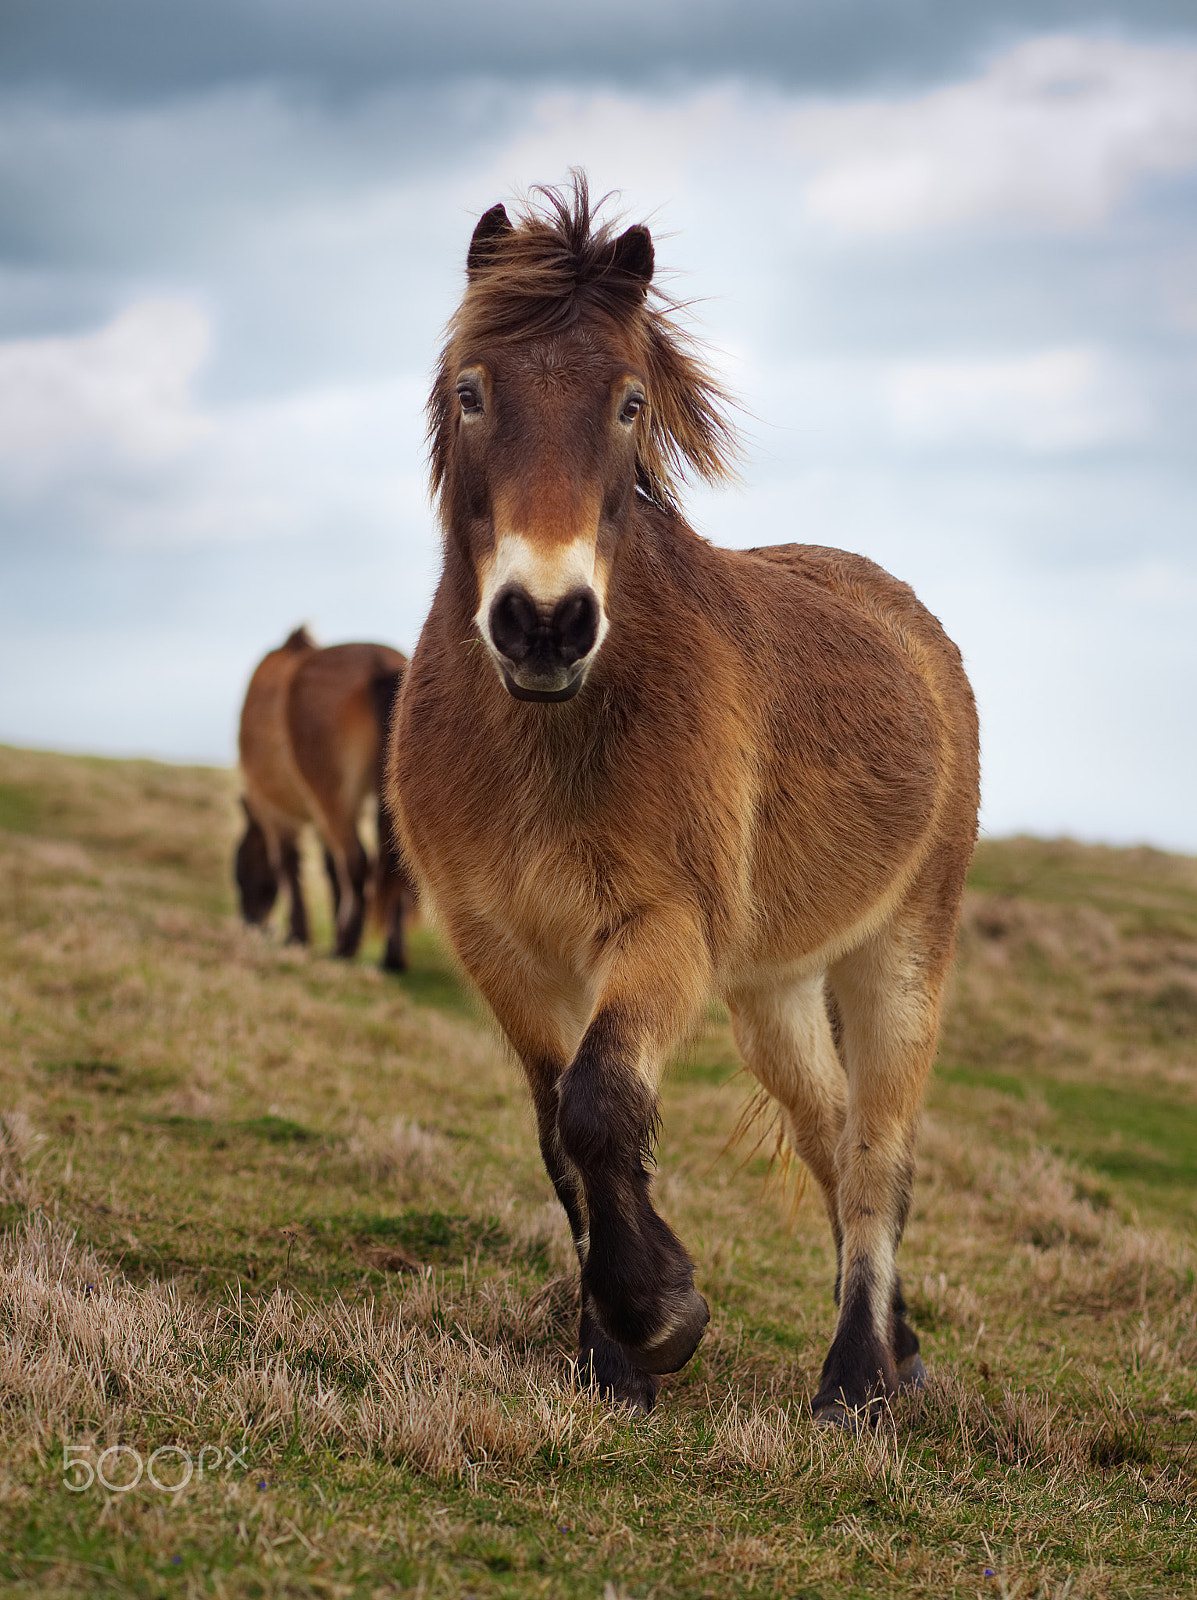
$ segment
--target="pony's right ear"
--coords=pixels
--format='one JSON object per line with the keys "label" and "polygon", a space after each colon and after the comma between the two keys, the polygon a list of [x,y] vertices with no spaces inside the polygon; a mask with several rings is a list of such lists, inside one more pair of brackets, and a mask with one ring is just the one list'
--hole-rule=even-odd
{"label": "pony's right ear", "polygon": [[504,207],[501,203],[492,207],[483,214],[476,225],[467,254],[467,274],[471,279],[492,260],[496,244],[504,237],[514,231]]}
{"label": "pony's right ear", "polygon": [[626,230],[614,243],[611,253],[611,268],[628,276],[647,288],[653,276],[655,262],[654,247],[649,229],[641,225],[634,225]]}

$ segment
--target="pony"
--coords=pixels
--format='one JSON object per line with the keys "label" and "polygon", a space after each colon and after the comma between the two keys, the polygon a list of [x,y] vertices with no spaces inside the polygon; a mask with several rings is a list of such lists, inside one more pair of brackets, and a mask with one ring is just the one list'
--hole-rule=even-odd
{"label": "pony", "polygon": [[[336,928],[334,954],[345,959],[355,956],[364,927],[370,864],[358,834],[358,820],[367,797],[381,794],[383,754],[394,701],[408,658],[386,645],[356,642],[320,649],[301,626],[260,661],[251,678],[240,717],[239,748],[246,827],[236,851],[234,871],[244,920],[254,926],[265,922],[284,882],[289,894],[289,941],[308,942],[308,921],[300,881],[299,838],[304,826],[313,823],[320,837],[332,893]],[[378,808],[378,852],[373,873],[374,906],[387,931],[382,966],[389,971],[405,971],[403,919],[413,903],[412,889],[401,862],[388,810],[380,801]]]}
{"label": "pony", "polygon": [[958,651],[909,588],[862,556],[811,544],[716,549],[686,524],[677,499],[685,471],[715,483],[731,474],[735,440],[724,395],[679,324],[677,303],[654,290],[654,244],[646,226],[617,230],[595,216],[583,174],[567,189],[539,189],[512,221],[501,204],[482,215],[468,248],[466,292],[448,328],[428,407],[431,479],[443,530],[443,572],[399,699],[388,757],[388,792],[409,866],[458,958],[524,1065],[546,1169],[569,1221],[581,1272],[578,1368],[609,1399],[647,1411],[661,1375],[681,1369],[695,1351],[710,1317],[684,1245],[652,1205],[651,1176],[661,1070],[715,995],[727,1006],[744,1063],[777,1104],[784,1139],[817,1180],[837,1250],[836,1325],[811,1405],[819,1423],[859,1428],[896,1393],[927,1381],[895,1265],[911,1198],[914,1138],[978,818],[978,735],[974,702]]}

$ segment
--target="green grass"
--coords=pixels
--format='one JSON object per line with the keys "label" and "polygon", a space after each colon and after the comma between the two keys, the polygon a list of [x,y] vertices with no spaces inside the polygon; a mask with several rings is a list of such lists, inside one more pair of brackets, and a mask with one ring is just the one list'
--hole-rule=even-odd
{"label": "green grass", "polygon": [[[902,1270],[934,1380],[925,1398],[896,1407],[893,1426],[858,1440],[813,1430],[805,1410],[831,1330],[834,1262],[820,1205],[774,1162],[769,1128],[731,1138],[750,1091],[721,1010],[681,1053],[664,1087],[658,1200],[693,1252],[713,1322],[699,1354],[642,1422],[610,1414],[574,1386],[568,1362],[577,1303],[569,1242],[542,1168],[519,1076],[429,929],[413,930],[411,972],[399,980],[377,972],[378,934],[358,964],[331,962],[319,872],[310,873],[317,949],[298,952],[237,925],[228,878],[237,817],[228,773],[0,750],[0,1223],[0,1588],[14,1595],[822,1596],[1141,1596],[1197,1593],[1197,1291],[1192,1244],[1197,1147],[1197,862],[1152,852],[1088,849],[1063,841],[984,841],[977,858],[939,1069],[931,1086]],[[63,1447],[110,1447],[220,1452],[180,1493],[63,1488]]]}

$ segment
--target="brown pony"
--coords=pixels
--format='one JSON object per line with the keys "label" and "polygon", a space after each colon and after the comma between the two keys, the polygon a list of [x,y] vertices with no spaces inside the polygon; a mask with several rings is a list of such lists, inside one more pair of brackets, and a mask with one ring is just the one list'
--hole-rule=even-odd
{"label": "brown pony", "polygon": [[[356,953],[364,925],[370,864],[358,834],[358,820],[366,797],[380,794],[383,750],[406,657],[383,644],[351,643],[320,649],[301,627],[260,662],[250,681],[241,715],[239,741],[247,829],[237,849],[235,871],[244,919],[254,925],[266,921],[283,880],[290,897],[289,939],[306,944],[309,930],[300,881],[298,841],[303,828],[311,822],[321,837],[333,898],[336,924],[335,955],[348,958]],[[374,875],[374,904],[387,930],[383,968],[404,970],[403,917],[413,898],[399,858],[387,807],[378,807],[379,850]]]}
{"label": "brown pony", "polygon": [[647,1409],[662,1375],[689,1360],[709,1318],[684,1247],[651,1205],[649,1168],[661,1068],[716,994],[728,1005],[746,1065],[778,1103],[786,1138],[819,1182],[836,1243],[838,1320],[812,1409],[820,1421],[852,1425],[896,1391],[926,1381],[894,1264],[910,1201],[914,1135],[977,821],[978,775],[975,705],[956,649],[908,588],[862,557],[808,544],[735,551],[712,548],[685,523],[675,497],[679,469],[716,481],[727,473],[732,439],[718,391],[673,323],[674,304],[650,293],[655,254],[647,229],[596,226],[582,177],[569,195],[551,190],[513,226],[501,205],[481,217],[468,252],[466,294],[451,324],[430,403],[431,472],[443,520],[444,572],[399,701],[390,750],[390,796],[409,860],[456,952],[521,1058],[534,1098],[542,1155],[571,1226],[581,1267],[580,1364],[604,1393]]}

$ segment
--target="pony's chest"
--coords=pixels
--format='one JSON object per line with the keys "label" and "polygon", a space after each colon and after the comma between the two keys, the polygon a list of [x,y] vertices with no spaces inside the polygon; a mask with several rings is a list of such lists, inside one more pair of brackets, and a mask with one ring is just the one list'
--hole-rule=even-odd
{"label": "pony's chest", "polygon": [[600,930],[619,914],[628,889],[622,863],[585,832],[553,831],[533,826],[518,830],[505,830],[489,857],[489,870],[476,888],[486,898],[485,915],[505,927],[525,948],[545,956],[552,954],[572,965],[589,966],[589,953]]}

